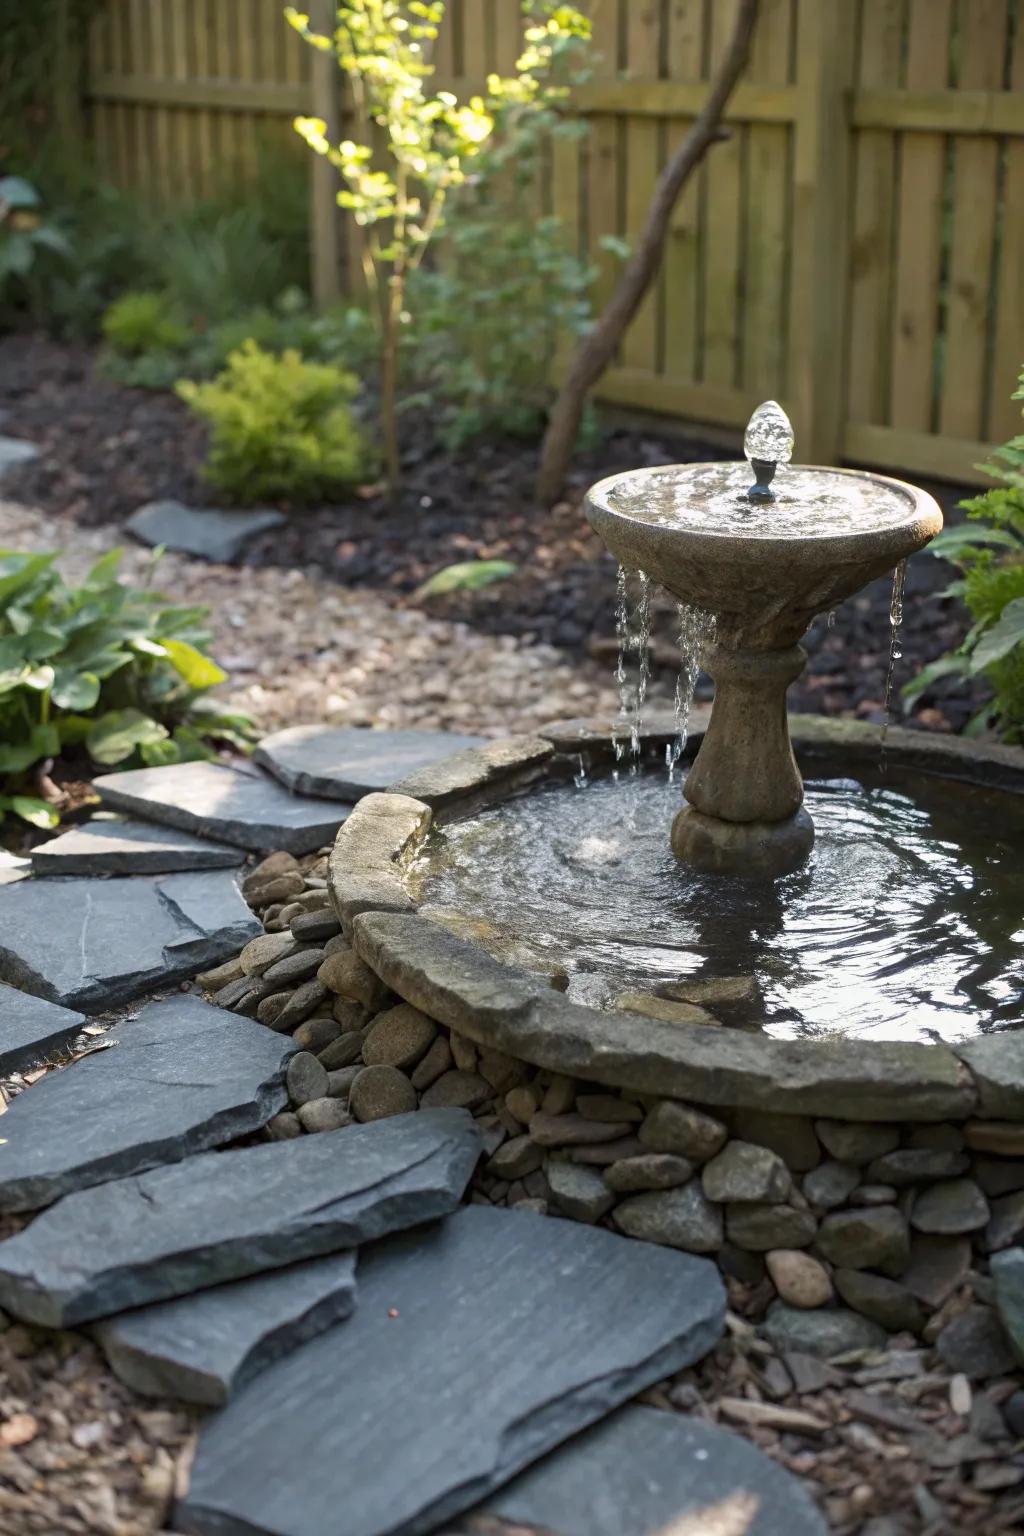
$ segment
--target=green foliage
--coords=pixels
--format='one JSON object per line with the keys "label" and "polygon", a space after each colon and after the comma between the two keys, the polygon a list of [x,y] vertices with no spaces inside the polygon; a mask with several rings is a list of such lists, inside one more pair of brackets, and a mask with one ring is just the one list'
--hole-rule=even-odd
{"label": "green foliage", "polygon": [[147,290],[128,290],[112,303],[103,316],[102,329],[105,340],[117,352],[130,357],[154,351],[172,351],[182,347],[189,341],[189,331],[175,312],[171,301],[165,294]]}
{"label": "green foliage", "polygon": [[308,17],[289,7],[285,14],[312,46],[334,55],[350,89],[360,138],[330,144],[322,119],[297,118],[295,128],[315,152],[325,157],[341,174],[340,206],[349,210],[363,234],[364,269],[380,323],[381,416],[388,479],[394,486],[399,474],[397,403],[398,353],[402,328],[410,321],[408,283],[443,223],[449,197],[478,171],[487,150],[506,137],[506,129],[533,114],[550,112],[566,90],[558,74],[590,36],[590,23],[575,7],[548,0],[524,0],[524,46],[513,77],[489,76],[484,93],[461,103],[452,92],[427,89],[436,69],[429,58],[447,9],[443,0],[348,0],[336,10],[337,27],[329,37],[311,30]]}
{"label": "green foliage", "polygon": [[478,560],[454,564],[437,571],[418,590],[416,596],[421,599],[461,591],[474,591],[507,579],[516,573],[517,567],[511,562],[499,560]]}
{"label": "green foliage", "polygon": [[250,340],[230,356],[225,371],[209,382],[181,381],[177,393],[211,425],[211,449],[205,472],[208,479],[231,498],[243,502],[282,498],[298,502],[329,495],[359,479],[365,464],[364,446],[349,403],[357,391],[357,379],[337,366],[305,362],[294,349],[275,357]]}
{"label": "green foliage", "polygon": [[[994,724],[1009,741],[1024,741],[1024,435],[1019,435],[995,451],[994,461],[981,467],[1002,484],[961,503],[968,516],[969,524],[944,530],[930,545],[931,552],[956,564],[963,574],[946,592],[961,596],[974,622],[959,650],[925,668],[903,692],[907,708],[939,678],[956,676],[968,678],[983,674],[994,690],[994,698],[970,724],[968,731]],[[1022,371],[1013,399],[1024,399],[1024,375]]]}
{"label": "green foliage", "polygon": [[66,262],[71,254],[71,246],[56,223],[41,212],[41,198],[35,187],[21,176],[0,176],[0,314],[24,305],[31,310],[40,284],[58,263]]}
{"label": "green foliage", "polygon": [[251,738],[251,724],[245,716],[223,712],[203,695],[227,676],[203,651],[209,640],[205,609],[175,606],[149,588],[133,589],[118,580],[120,549],[99,559],[80,586],[69,586],[55,568],[56,553],[28,554],[0,549],[0,810],[10,810],[36,825],[53,825],[54,809],[30,794],[32,769],[70,749],[82,749],[95,765],[109,767],[164,763],[211,756],[209,741],[221,739],[244,749]]}

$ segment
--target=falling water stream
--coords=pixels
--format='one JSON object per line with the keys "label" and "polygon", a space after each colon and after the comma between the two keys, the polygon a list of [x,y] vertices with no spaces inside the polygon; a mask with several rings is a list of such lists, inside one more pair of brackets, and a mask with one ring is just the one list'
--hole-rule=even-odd
{"label": "falling water stream", "polygon": [[890,645],[884,696],[884,713],[880,741],[880,763],[884,772],[886,762],[885,749],[891,718],[891,703],[896,664],[902,657],[900,634],[903,618],[903,609],[907,561],[903,560],[894,569],[889,618],[890,630]]}
{"label": "falling water stream", "polygon": [[674,704],[675,738],[666,748],[666,762],[670,781],[674,780],[675,772],[686,746],[690,713],[700,669],[701,652],[714,637],[715,621],[712,614],[693,606],[681,602],[678,606],[678,643],[680,655],[680,666],[675,688]]}
{"label": "falling water stream", "polygon": [[634,763],[639,754],[643,714],[650,678],[651,582],[646,572],[628,570],[620,566],[617,581],[616,628],[619,642],[618,658],[615,676],[619,694],[619,714],[614,736],[616,758],[621,761],[627,749]]}

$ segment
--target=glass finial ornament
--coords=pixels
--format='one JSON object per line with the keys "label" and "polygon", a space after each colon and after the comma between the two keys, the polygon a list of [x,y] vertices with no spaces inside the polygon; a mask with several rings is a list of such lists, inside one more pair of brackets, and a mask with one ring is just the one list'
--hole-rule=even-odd
{"label": "glass finial ornament", "polygon": [[767,401],[758,407],[749,418],[744,439],[744,453],[755,473],[755,482],[747,492],[748,498],[755,501],[771,501],[776,498],[770,486],[778,465],[789,463],[792,457],[794,445],[793,428],[786,414],[776,401]]}

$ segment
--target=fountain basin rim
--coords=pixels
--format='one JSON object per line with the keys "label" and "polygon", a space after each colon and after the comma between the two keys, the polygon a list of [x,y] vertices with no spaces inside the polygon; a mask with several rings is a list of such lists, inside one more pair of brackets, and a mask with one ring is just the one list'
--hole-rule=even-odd
{"label": "fountain basin rim", "polygon": [[683,540],[695,550],[733,557],[759,557],[785,550],[787,560],[804,558],[819,566],[824,548],[830,562],[840,564],[893,554],[897,560],[921,548],[943,528],[942,510],[932,496],[920,488],[896,478],[847,467],[827,468],[811,465],[788,465],[786,473],[801,474],[827,473],[875,483],[896,492],[907,504],[907,517],[859,529],[830,526],[826,519],[805,533],[770,532],[771,503],[751,503],[752,515],[763,521],[757,531],[718,530],[709,525],[682,520],[678,522],[657,522],[610,505],[609,491],[638,474],[679,471],[699,471],[718,467],[713,461],[624,471],[601,479],[588,491],[584,503],[587,518],[598,533],[617,525],[623,532],[678,546]]}
{"label": "fountain basin rim", "polygon": [[[419,910],[407,872],[434,819],[431,807],[396,788],[363,798],[341,829],[330,862],[328,891],[345,933],[362,959],[403,999],[485,1049],[498,1051],[548,1070],[628,1091],[713,1106],[859,1121],[922,1123],[969,1119],[1024,1120],[1024,1030],[979,1036],[960,1044],[879,1042],[866,1051],[862,1042],[782,1040],[720,1026],[669,1024],[625,1012],[599,1010],[564,998],[535,973],[497,959],[482,944],[456,935]],[[1024,794],[1024,751],[894,729],[886,749],[890,762],[945,777]],[[794,717],[794,745],[810,762],[862,755],[870,742],[877,762],[878,729],[853,722]],[[563,724],[532,744],[557,748],[544,759],[547,776],[567,776],[573,765]],[[490,779],[488,798],[492,804],[523,788],[512,771],[500,783]],[[611,733],[591,732],[587,738],[575,734],[576,750],[611,750]],[[488,771],[487,756],[507,744],[479,748],[482,783]],[[478,810],[482,800],[466,786],[466,804]],[[460,811],[457,802],[442,800],[444,818]],[[652,747],[665,738],[657,728],[645,734]],[[445,784],[444,762],[435,765],[439,787]]]}

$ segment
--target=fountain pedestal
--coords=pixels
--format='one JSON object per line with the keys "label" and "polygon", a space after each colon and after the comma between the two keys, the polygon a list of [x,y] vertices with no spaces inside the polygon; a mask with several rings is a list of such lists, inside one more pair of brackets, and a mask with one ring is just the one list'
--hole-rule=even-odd
{"label": "fountain pedestal", "polygon": [[682,862],[707,872],[777,877],[801,865],[814,845],[813,823],[803,807],[803,787],[788,735],[786,692],[807,661],[799,642],[812,621],[923,547],[942,527],[941,511],[931,496],[903,482],[858,471],[790,465],[793,429],[779,406],[769,401],[753,414],[744,445],[756,478],[752,486],[748,467],[734,463],[665,466],[613,475],[592,488],[586,502],[589,521],[623,567],[647,572],[681,603],[715,618],[715,640],[700,657],[717,686],[710,727],[683,789],[688,805],[675,817],[671,847]]}
{"label": "fountain pedestal", "polygon": [[798,644],[779,650],[732,649],[715,644],[704,650],[700,661],[717,686],[713,709],[703,744],[685,782],[684,795],[689,804],[674,818],[671,847],[679,860],[709,872],[777,877],[791,871],[805,861],[814,841],[813,823],[803,808],[803,786],[789,736],[785,692],[806,666],[806,653]]}

